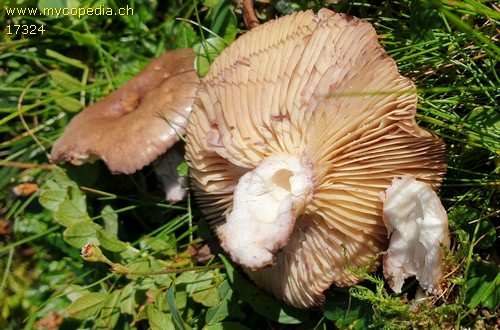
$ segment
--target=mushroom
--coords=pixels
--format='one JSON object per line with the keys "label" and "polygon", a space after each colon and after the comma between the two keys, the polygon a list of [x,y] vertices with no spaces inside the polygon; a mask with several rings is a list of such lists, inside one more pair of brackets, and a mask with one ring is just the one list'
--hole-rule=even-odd
{"label": "mushroom", "polygon": [[179,173],[178,168],[184,161],[184,143],[178,142],[163,155],[153,162],[153,168],[164,189],[166,200],[174,202],[180,201],[185,199],[189,185],[187,175]]}
{"label": "mushroom", "polygon": [[405,279],[414,275],[423,289],[430,293],[435,294],[439,292],[439,285],[443,272],[443,260],[444,254],[443,247],[450,248],[450,241],[447,214],[439,198],[429,185],[418,181],[409,176],[405,176],[401,178],[394,178],[391,185],[385,192],[381,192],[380,197],[383,202],[383,218],[390,238],[389,247],[383,256],[383,269],[384,275],[393,291],[400,293]]}
{"label": "mushroom", "polygon": [[185,126],[200,82],[193,65],[194,53],[192,49],[183,49],[166,53],[151,62],[136,76],[113,93],[89,107],[73,118],[62,135],[54,144],[51,155],[53,162],[67,161],[75,165],[93,161],[99,158],[105,162],[112,173],[121,173],[130,174],[144,167],[164,153],[185,134]]}
{"label": "mushroom", "polygon": [[209,72],[204,78],[188,122],[186,155],[196,195],[207,218],[215,228],[223,246],[234,261],[239,262],[256,284],[292,305],[305,308],[321,304],[324,300],[323,292],[332,285],[349,286],[361,280],[351,269],[376,270],[378,255],[387,247],[387,231],[382,218],[382,202],[378,195],[389,186],[393,178],[407,175],[438,188],[446,169],[446,153],[444,143],[431,134],[419,128],[415,121],[417,93],[411,80],[400,75],[396,65],[379,44],[373,26],[363,20],[322,9],[316,15],[311,11],[299,12],[265,23],[245,34],[224,50],[212,64]]}

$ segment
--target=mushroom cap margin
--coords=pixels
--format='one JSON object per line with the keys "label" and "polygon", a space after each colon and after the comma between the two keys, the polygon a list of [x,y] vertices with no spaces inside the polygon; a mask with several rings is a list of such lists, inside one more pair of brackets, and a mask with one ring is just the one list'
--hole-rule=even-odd
{"label": "mushroom cap margin", "polygon": [[179,135],[185,135],[185,128],[200,81],[194,69],[194,53],[192,49],[182,49],[169,52],[152,61],[137,75],[124,85],[108,96],[85,109],[73,118],[61,136],[53,146],[51,154],[53,163],[65,161],[77,165],[100,158],[106,163],[111,172],[130,174],[149,164],[179,140]]}

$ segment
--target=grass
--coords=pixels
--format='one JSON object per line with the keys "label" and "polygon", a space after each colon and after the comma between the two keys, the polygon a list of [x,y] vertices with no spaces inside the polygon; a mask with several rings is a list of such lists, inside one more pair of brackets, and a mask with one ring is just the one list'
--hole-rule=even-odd
{"label": "grass", "polygon": [[[332,6],[336,10],[365,18],[375,26],[381,42],[405,76],[411,77],[419,88],[418,123],[445,140],[448,150],[448,170],[440,194],[449,216],[453,245],[446,258],[447,272],[444,294],[418,305],[411,303],[418,284],[408,280],[401,295],[390,294],[379,273],[364,276],[366,280],[353,288],[331,288],[324,309],[301,311],[286,306],[258,290],[223,257],[215,256],[202,263],[195,263],[192,245],[199,247],[212,236],[192,200],[173,206],[166,203],[150,167],[130,176],[112,176],[101,163],[77,168],[65,165],[66,172],[49,165],[48,152],[74,113],[108,94],[133,76],[150,59],[169,49],[194,46],[204,50],[215,33],[230,43],[243,28],[240,10],[228,1],[140,1],[128,2],[135,10],[134,15],[120,16],[51,17],[7,14],[5,7],[49,7],[46,0],[6,1],[0,9],[0,115],[0,323],[2,329],[60,328],[175,329],[201,328],[208,329],[289,329],[374,328],[397,329],[420,328],[455,329],[470,327],[498,328],[500,292],[498,228],[500,224],[500,155],[499,68],[500,50],[498,46],[500,13],[497,3],[490,1],[344,1]],[[291,10],[321,7],[320,1],[277,1],[274,5],[257,3],[260,19],[266,20]],[[7,34],[7,26],[14,24],[44,26],[45,32],[32,35]],[[51,6],[98,6],[106,1],[54,1]],[[96,254],[85,262],[80,255],[80,248],[89,242],[101,245],[101,249],[90,246]],[[107,6],[116,9],[127,4],[119,1],[108,1]],[[201,60],[197,65],[208,66],[210,62]]]}

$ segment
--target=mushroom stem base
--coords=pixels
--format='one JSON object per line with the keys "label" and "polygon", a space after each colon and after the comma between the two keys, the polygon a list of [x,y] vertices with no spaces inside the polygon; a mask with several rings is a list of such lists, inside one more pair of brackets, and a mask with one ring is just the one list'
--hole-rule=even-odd
{"label": "mushroom stem base", "polygon": [[415,275],[421,287],[430,293],[435,294],[439,292],[439,283],[442,278],[444,252],[442,246],[449,248],[450,243],[447,214],[439,198],[429,185],[418,181],[409,176],[405,176],[400,179],[394,178],[391,185],[385,193],[381,193],[381,198],[384,203],[383,210],[383,219],[386,225],[390,239],[388,250],[384,253],[383,264],[385,278],[389,281],[389,285],[396,293],[400,293],[405,279]]}
{"label": "mushroom stem base", "polygon": [[272,265],[275,260],[275,254],[281,250],[287,243],[293,230],[297,217],[303,213],[306,204],[312,197],[312,169],[300,157],[281,154],[270,156],[264,160],[252,171],[242,176],[235,187],[232,212],[227,215],[225,224],[219,227],[218,232],[223,247],[231,256],[234,261],[254,270]]}

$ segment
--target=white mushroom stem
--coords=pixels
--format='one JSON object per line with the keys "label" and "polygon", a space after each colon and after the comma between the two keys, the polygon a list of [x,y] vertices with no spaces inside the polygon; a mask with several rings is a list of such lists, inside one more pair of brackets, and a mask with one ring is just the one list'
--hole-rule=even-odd
{"label": "white mushroom stem", "polygon": [[184,200],[186,196],[189,183],[188,176],[178,174],[178,166],[184,161],[184,151],[183,146],[178,143],[153,162],[153,167],[155,172],[162,184],[165,194],[166,200],[175,203]]}
{"label": "white mushroom stem", "polygon": [[227,215],[225,224],[219,227],[218,231],[223,247],[231,256],[234,261],[252,269],[258,269],[274,264],[275,254],[281,250],[287,243],[293,230],[297,217],[303,213],[305,205],[312,197],[312,169],[297,156],[279,154],[270,156],[264,160],[252,171],[242,176],[235,188],[232,212]]}
{"label": "white mushroom stem", "polygon": [[405,279],[414,275],[424,290],[434,294],[438,292],[439,283],[442,277],[443,259],[443,246],[449,247],[450,242],[447,215],[437,195],[428,184],[418,181],[406,175],[403,179],[394,178],[390,187],[381,196],[383,203],[383,219],[387,228],[390,239],[388,250],[384,253],[383,264],[385,277],[389,282],[390,287],[396,292],[400,293]]}

